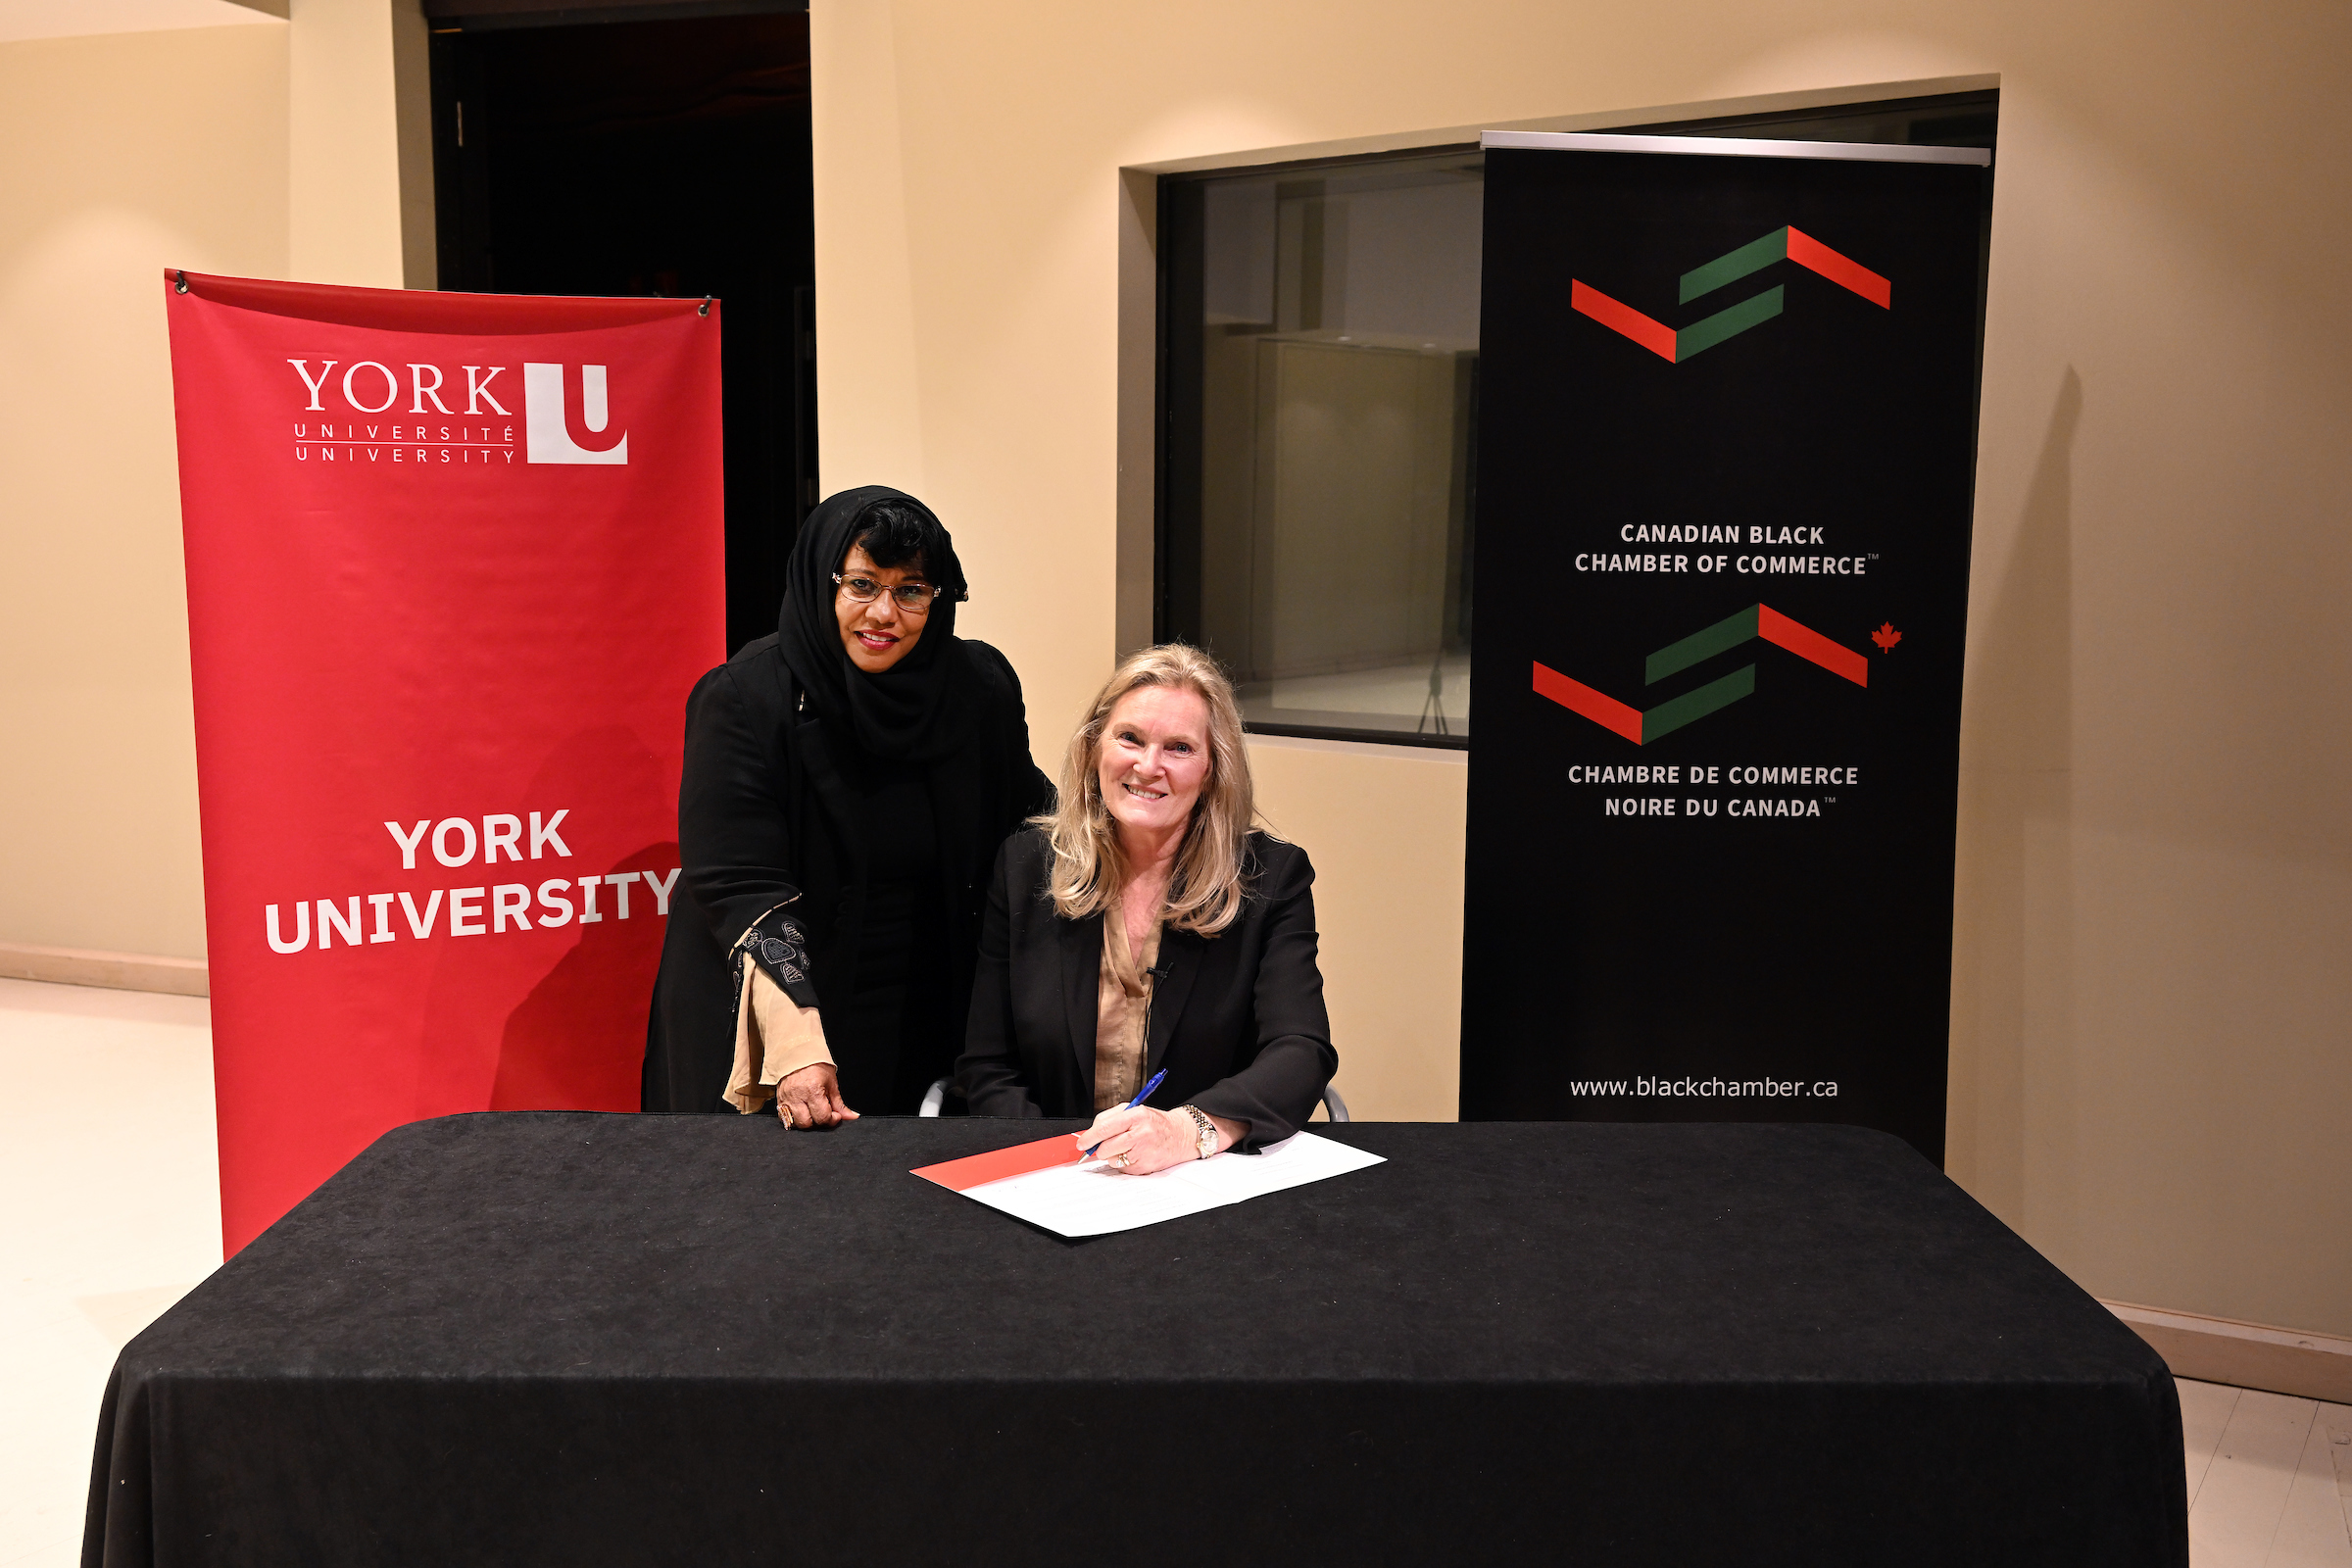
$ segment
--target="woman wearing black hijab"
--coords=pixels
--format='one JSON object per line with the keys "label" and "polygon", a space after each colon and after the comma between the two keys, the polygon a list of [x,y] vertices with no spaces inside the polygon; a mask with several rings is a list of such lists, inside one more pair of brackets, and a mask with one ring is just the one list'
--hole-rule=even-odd
{"label": "woman wearing black hijab", "polygon": [[896,490],[868,486],[832,496],[806,520],[790,559],[777,635],[755,640],[697,683],[688,701],[679,831],[684,874],[673,900],[651,1014],[641,1101],[646,1111],[754,1111],[772,1098],[792,1127],[827,1127],[864,1111],[913,1113],[930,1082],[949,1074],[961,1048],[988,875],[1000,845],[1026,816],[1051,807],[1053,790],[1030,757],[1019,680],[996,648],[955,636],[956,607],[968,593],[950,536],[927,507]]}

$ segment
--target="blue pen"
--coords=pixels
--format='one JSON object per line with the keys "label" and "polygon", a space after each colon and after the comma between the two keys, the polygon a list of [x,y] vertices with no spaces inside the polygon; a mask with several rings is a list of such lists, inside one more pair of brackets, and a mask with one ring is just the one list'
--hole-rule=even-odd
{"label": "blue pen", "polygon": [[[1143,1102],[1151,1094],[1156,1090],[1167,1075],[1166,1069],[1162,1069],[1159,1073],[1155,1074],[1127,1104],[1126,1108],[1131,1108]],[[1094,1150],[1108,1140],[1102,1140],[1096,1145],[1082,1151],[1082,1158],[1093,1155]]]}

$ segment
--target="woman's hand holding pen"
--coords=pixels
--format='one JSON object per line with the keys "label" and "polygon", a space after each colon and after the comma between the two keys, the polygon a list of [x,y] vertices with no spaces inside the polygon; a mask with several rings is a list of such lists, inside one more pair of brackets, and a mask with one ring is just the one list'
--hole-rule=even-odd
{"label": "woman's hand holding pen", "polygon": [[1088,1130],[1076,1136],[1080,1147],[1094,1147],[1090,1158],[1124,1174],[1144,1175],[1197,1158],[1195,1125],[1188,1114],[1165,1112],[1141,1105],[1124,1105],[1101,1112]]}
{"label": "woman's hand holding pen", "polygon": [[[1091,1160],[1106,1162],[1110,1169],[1133,1175],[1145,1175],[1199,1158],[1198,1125],[1185,1110],[1167,1112],[1133,1104],[1102,1111],[1088,1130],[1075,1136],[1080,1147],[1094,1146]],[[1220,1152],[1238,1143],[1244,1127],[1219,1116],[1209,1118],[1216,1132],[1214,1152]]]}

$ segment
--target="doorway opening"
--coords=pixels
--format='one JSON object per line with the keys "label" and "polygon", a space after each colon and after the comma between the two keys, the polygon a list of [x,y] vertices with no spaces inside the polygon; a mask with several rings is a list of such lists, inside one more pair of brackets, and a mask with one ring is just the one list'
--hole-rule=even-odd
{"label": "doorway opening", "polygon": [[[582,10],[452,16],[464,3],[429,4],[439,288],[458,291],[600,296],[715,297],[722,301],[727,652],[774,629],[786,559],[799,525],[817,499],[813,244],[808,15],[803,11],[578,23]],[[527,25],[553,14],[572,24]],[[632,7],[616,15],[642,19],[652,7]]]}

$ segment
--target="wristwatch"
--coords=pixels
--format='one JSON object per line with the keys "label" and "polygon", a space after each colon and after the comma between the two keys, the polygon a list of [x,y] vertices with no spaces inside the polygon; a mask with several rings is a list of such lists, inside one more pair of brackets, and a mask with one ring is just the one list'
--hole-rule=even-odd
{"label": "wristwatch", "polygon": [[1196,1158],[1203,1160],[1212,1156],[1216,1152],[1217,1131],[1213,1121],[1195,1105],[1187,1104],[1180,1108],[1194,1120],[1196,1128]]}

